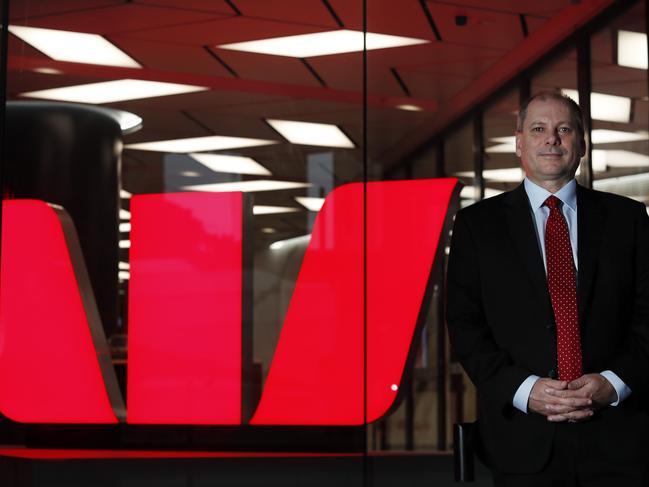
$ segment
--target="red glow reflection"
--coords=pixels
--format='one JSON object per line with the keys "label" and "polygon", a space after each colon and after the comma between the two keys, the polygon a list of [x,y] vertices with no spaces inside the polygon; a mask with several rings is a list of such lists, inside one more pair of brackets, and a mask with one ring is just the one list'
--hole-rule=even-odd
{"label": "red glow reflection", "polygon": [[387,412],[397,395],[451,195],[456,183],[455,179],[368,183],[367,188],[367,359],[367,415],[364,414],[364,366],[363,293],[364,289],[363,184],[352,184],[339,187],[329,195],[315,223],[310,244],[306,252],[259,406],[251,422],[257,424],[351,425],[374,421]]}
{"label": "red glow reflection", "polygon": [[128,423],[198,424],[239,424],[241,415],[242,222],[242,193],[180,193],[136,196],[131,199],[132,226],[130,255],[131,275],[129,287],[129,324]]}
{"label": "red glow reflection", "polygon": [[32,200],[3,201],[2,214],[2,249],[0,299],[0,409],[4,415],[18,422],[67,423],[116,423],[106,392],[63,230],[57,213],[44,202]]}

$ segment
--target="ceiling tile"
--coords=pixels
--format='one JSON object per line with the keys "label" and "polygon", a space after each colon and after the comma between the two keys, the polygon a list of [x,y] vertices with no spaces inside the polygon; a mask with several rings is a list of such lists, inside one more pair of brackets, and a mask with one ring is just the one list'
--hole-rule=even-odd
{"label": "ceiling tile", "polygon": [[[63,15],[57,15],[22,19],[21,25],[27,26],[106,35],[137,31],[145,29],[160,29],[168,31],[179,26],[185,26],[225,17],[225,14],[210,13],[174,8],[161,7],[122,2],[120,5],[101,8],[81,10]],[[182,37],[178,38],[171,37],[171,39],[182,40]],[[170,40],[169,36],[164,40]]]}
{"label": "ceiling tile", "polygon": [[[209,19],[187,25],[183,24],[165,26],[129,33],[131,36],[143,39],[199,45],[209,45],[213,47],[222,44],[241,42],[251,40],[302,34],[330,30],[329,28],[271,20],[251,18],[239,16],[225,18]],[[225,50],[216,49],[220,52]]]}
{"label": "ceiling tile", "polygon": [[[473,46],[490,47],[504,49],[511,49],[524,39],[523,33],[518,15],[465,7],[459,7],[454,5],[429,2],[429,8],[432,16],[439,30],[443,42],[454,43]],[[456,25],[455,21],[456,15],[466,15],[468,19],[467,24],[462,26]]]}
{"label": "ceiling tile", "polygon": [[10,20],[18,22],[22,25],[27,20],[50,15],[67,15],[79,11],[85,11],[95,9],[101,9],[108,6],[118,6],[124,4],[123,0],[59,0],[55,1],[49,0],[11,0],[10,9]]}
{"label": "ceiling tile", "polygon": [[259,18],[280,20],[284,22],[290,22],[314,25],[331,29],[335,29],[339,28],[334,18],[329,12],[321,0],[283,0],[279,2],[275,2],[266,0],[234,0],[235,5],[242,13],[245,17],[255,17]]}
{"label": "ceiling tile", "polygon": [[[477,10],[492,11],[497,11],[505,13],[513,13],[517,14],[522,13],[549,17],[554,15],[574,2],[570,0],[544,0],[542,3],[537,0],[517,0],[515,3],[510,0],[491,0],[487,1],[481,0],[453,0],[452,4],[456,6],[470,7]],[[448,4],[452,2],[439,2],[428,0],[428,4],[444,3]]]}

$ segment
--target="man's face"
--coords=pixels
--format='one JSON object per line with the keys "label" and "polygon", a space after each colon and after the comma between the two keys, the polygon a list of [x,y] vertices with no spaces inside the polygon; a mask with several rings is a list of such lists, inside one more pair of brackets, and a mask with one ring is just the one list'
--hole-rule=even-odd
{"label": "man's face", "polygon": [[550,182],[564,183],[573,178],[578,166],[580,159],[585,154],[585,145],[578,132],[567,105],[559,100],[550,98],[545,100],[536,99],[529,103],[522,130],[516,132],[516,154],[521,160],[524,171],[529,179],[539,185]]}

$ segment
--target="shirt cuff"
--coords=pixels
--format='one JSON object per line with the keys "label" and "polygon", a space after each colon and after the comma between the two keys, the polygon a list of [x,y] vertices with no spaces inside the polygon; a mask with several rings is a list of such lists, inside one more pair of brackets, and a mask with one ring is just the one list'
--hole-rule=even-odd
{"label": "shirt cuff", "polygon": [[609,381],[614,388],[617,394],[617,400],[609,405],[611,406],[617,406],[631,394],[631,389],[620,379],[618,375],[613,372],[609,370],[599,373]]}
{"label": "shirt cuff", "polygon": [[516,392],[513,399],[513,406],[515,407],[524,413],[528,414],[528,402],[531,391],[536,381],[540,379],[540,377],[535,375],[530,375],[519,387]]}

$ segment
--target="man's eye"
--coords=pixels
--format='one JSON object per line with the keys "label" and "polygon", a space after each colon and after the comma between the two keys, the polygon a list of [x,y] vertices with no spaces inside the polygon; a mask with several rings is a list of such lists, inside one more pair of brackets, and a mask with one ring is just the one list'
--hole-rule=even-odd
{"label": "man's eye", "polygon": [[543,132],[543,127],[533,127],[532,130],[534,132]]}
{"label": "man's eye", "polygon": [[569,133],[573,130],[569,127],[560,127],[559,130],[560,133]]}

